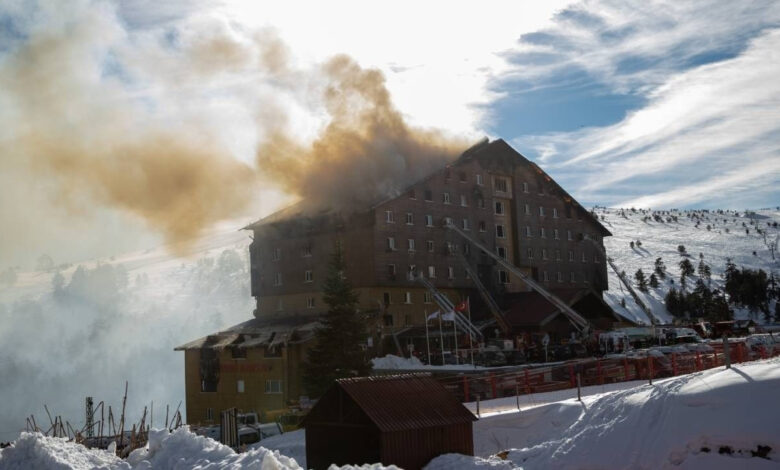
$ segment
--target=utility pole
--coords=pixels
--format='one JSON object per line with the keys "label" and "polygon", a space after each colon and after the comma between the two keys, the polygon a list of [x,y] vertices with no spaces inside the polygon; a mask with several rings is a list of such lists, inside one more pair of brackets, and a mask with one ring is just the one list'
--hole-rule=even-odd
{"label": "utility pole", "polygon": [[90,438],[94,437],[94,432],[93,428],[94,424],[94,419],[93,398],[88,396],[85,401],[86,409],[86,437]]}

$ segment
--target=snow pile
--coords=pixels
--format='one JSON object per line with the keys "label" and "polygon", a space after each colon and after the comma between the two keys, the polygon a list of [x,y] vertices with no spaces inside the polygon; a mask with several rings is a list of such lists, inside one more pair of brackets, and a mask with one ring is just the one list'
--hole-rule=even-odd
{"label": "snow pile", "polygon": [[244,453],[236,453],[232,449],[204,436],[199,436],[193,433],[185,426],[170,433],[165,430],[156,430],[150,433],[149,442],[146,448],[137,450],[131,453],[127,460],[133,469],[150,469],[154,468],[177,469],[194,469],[251,468],[274,470],[297,470],[301,468],[295,460],[281,454],[277,451],[271,451],[262,447],[253,448]]}
{"label": "snow pile", "polygon": [[281,454],[289,457],[293,459],[302,467],[306,468],[305,429],[299,429],[297,430],[269,437],[256,444],[251,444],[250,449],[258,448],[262,447],[271,450],[277,451]]}
{"label": "snow pile", "polygon": [[780,459],[780,407],[776,406],[777,392],[780,388],[780,358],[724,368],[659,381],[633,389],[584,398],[582,403],[572,400],[543,406],[519,413],[501,415],[481,420],[475,428],[475,448],[478,452],[493,445],[492,454],[499,448],[510,449],[507,458],[524,469],[555,468],[695,468],[776,468]]}
{"label": "snow pile", "polygon": [[387,355],[380,358],[375,358],[371,360],[374,369],[417,369],[427,367],[418,358],[414,357],[406,358],[393,355]]}
{"label": "snow pile", "polygon": [[424,470],[448,470],[452,469],[463,470],[513,470],[517,468],[512,462],[501,459],[497,457],[484,458],[467,456],[459,454],[445,454],[431,460],[426,466]]}
{"label": "snow pile", "polygon": [[6,470],[47,469],[55,470],[76,469],[121,469],[130,468],[127,464],[111,453],[101,450],[92,450],[61,438],[46,437],[39,433],[28,433],[24,432],[10,447],[0,450],[0,469]]}
{"label": "snow pile", "polygon": [[[90,470],[94,469],[113,470],[143,470],[160,469],[183,470],[195,469],[202,470],[231,469],[283,470],[303,470],[294,458],[282,454],[277,450],[270,450],[261,446],[254,446],[241,453],[236,453],[232,449],[206,437],[196,435],[186,426],[171,432],[164,429],[150,431],[148,444],[145,448],[134,450],[125,462],[106,450],[89,449],[65,439],[47,437],[37,433],[25,433],[8,448],[0,450],[0,470],[32,469],[41,470]],[[296,449],[305,455],[304,433],[288,433],[276,444]],[[330,467],[336,470],[398,470],[395,466],[384,466],[380,464],[366,464],[359,466]],[[273,444],[273,439],[268,439],[269,444]]]}

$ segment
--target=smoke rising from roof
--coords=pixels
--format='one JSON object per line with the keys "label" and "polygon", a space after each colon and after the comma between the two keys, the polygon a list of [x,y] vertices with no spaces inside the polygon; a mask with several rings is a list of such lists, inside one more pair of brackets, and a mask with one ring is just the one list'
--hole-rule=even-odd
{"label": "smoke rising from roof", "polygon": [[259,149],[257,155],[258,166],[269,180],[282,185],[285,190],[301,197],[305,205],[313,209],[322,208],[359,209],[383,196],[394,195],[412,182],[452,159],[466,146],[465,142],[452,139],[437,131],[417,129],[408,125],[401,114],[394,106],[381,71],[362,68],[348,56],[341,55],[333,58],[323,65],[321,71],[328,81],[323,94],[329,122],[313,142],[304,144],[284,132],[274,132]]}
{"label": "smoke rising from roof", "polygon": [[[394,106],[380,70],[364,69],[347,56],[339,56],[311,69],[295,66],[283,41],[271,31],[243,31],[224,19],[192,17],[176,30],[129,31],[110,4],[84,2],[75,6],[38,5],[23,23],[27,29],[0,57],[0,147],[2,170],[46,187],[54,202],[20,212],[0,207],[0,216],[11,226],[30,228],[9,218],[63,211],[82,217],[101,207],[133,215],[185,252],[187,241],[213,222],[257,210],[257,192],[268,185],[321,206],[346,208],[367,203],[397,191],[454,156],[466,145],[435,131],[412,128]],[[320,121],[314,136],[302,136],[294,124],[301,114]],[[40,202],[25,185],[17,183],[17,199]],[[237,141],[244,139],[253,147],[244,158],[236,155]],[[8,250],[26,237],[21,228],[9,236]]]}

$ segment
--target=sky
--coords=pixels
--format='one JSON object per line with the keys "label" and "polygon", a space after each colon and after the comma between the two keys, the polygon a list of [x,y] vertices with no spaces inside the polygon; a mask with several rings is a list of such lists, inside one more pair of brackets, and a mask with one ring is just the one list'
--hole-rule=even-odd
{"label": "sky", "polygon": [[[0,267],[29,263],[42,253],[59,252],[59,259],[104,255],[161,242],[178,242],[222,218],[262,216],[296,199],[289,184],[316,185],[316,144],[331,124],[341,125],[365,114],[337,114],[328,91],[344,93],[343,107],[367,96],[349,87],[349,77],[334,78],[332,58],[344,53],[361,72],[377,70],[391,101],[390,116],[402,116],[402,131],[444,139],[457,149],[484,136],[504,139],[523,155],[535,161],[584,205],[665,208],[763,208],[780,204],[780,10],[778,2],[532,1],[444,2],[332,2],[154,1],[150,0],[57,2],[2,0],[0,8],[0,180],[5,189],[0,206]],[[277,183],[286,174],[309,171],[314,177]],[[270,144],[280,135],[294,137],[294,143],[282,149]],[[268,157],[277,151],[285,155],[281,162]]]}

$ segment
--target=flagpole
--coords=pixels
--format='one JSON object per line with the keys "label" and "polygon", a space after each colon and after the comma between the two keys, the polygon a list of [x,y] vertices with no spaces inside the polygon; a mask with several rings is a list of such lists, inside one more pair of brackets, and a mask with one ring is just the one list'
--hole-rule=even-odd
{"label": "flagpole", "polygon": [[440,309],[438,312],[439,323],[440,335],[440,342],[442,361],[442,365],[444,365],[445,364],[444,359],[444,342],[443,338],[442,321],[442,313]]}
{"label": "flagpole", "polygon": [[430,347],[429,338],[428,323],[427,309],[424,310],[425,326],[426,340],[427,352],[427,356],[429,365],[432,365]]}
{"label": "flagpole", "polygon": [[[469,344],[470,348],[471,362],[472,366],[474,366],[473,347],[473,335],[470,331],[469,336]],[[467,295],[467,309],[469,324],[470,324],[474,325],[471,323],[470,306],[470,299]]]}

